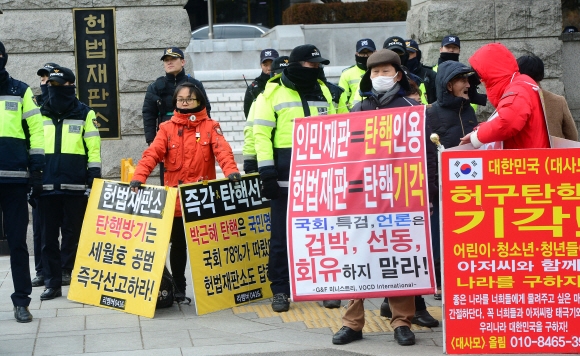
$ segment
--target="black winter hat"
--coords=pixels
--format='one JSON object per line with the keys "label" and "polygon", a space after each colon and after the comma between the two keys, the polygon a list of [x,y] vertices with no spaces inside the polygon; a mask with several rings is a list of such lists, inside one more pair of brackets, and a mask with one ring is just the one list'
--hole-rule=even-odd
{"label": "black winter hat", "polygon": [[308,44],[299,46],[295,47],[290,54],[289,59],[290,62],[299,62],[303,61],[308,62],[321,63],[327,66],[330,62],[329,60],[322,57],[319,50],[314,45]]}
{"label": "black winter hat", "polygon": [[49,81],[55,81],[61,84],[65,84],[67,82],[74,83],[76,78],[72,70],[68,68],[62,67],[56,67],[50,70],[48,82]]}

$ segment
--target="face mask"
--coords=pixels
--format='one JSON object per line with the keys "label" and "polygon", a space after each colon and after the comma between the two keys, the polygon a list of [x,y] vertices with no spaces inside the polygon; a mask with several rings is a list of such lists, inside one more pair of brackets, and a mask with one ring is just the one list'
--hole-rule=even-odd
{"label": "face mask", "polygon": [[75,95],[76,86],[72,85],[66,86],[63,85],[59,86],[48,86],[48,100],[50,108],[52,111],[58,114],[62,114],[67,112],[73,109],[77,99]]}
{"label": "face mask", "polygon": [[48,90],[48,86],[45,82],[45,84],[41,84],[40,86],[42,98],[44,102],[48,101],[48,95],[49,97]]}
{"label": "face mask", "polygon": [[396,82],[394,80],[398,73],[398,71],[394,76],[390,77],[386,76],[379,76],[371,79],[373,88],[376,92],[382,93],[386,92],[393,88]]}
{"label": "face mask", "polygon": [[288,66],[286,70],[287,76],[294,85],[299,88],[309,88],[314,86],[317,82],[319,74],[319,68],[314,68],[304,67],[299,64],[292,63],[292,64]]}
{"label": "face mask", "polygon": [[364,57],[358,56],[355,55],[355,62],[358,68],[359,67],[361,69],[366,71],[367,69],[367,63],[368,57]]}
{"label": "face mask", "polygon": [[415,73],[419,67],[419,60],[416,56],[415,58],[409,59],[407,62],[407,68],[413,73]]}
{"label": "face mask", "polygon": [[452,53],[442,52],[444,53],[440,53],[439,64],[449,60],[458,62],[459,60],[459,53]]}

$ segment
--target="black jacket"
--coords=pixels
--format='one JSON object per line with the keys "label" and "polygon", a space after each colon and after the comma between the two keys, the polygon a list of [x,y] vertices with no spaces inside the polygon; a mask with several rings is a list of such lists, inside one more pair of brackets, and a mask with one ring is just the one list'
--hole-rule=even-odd
{"label": "black jacket", "polygon": [[427,112],[433,132],[438,134],[441,144],[446,148],[458,146],[460,142],[460,138],[473,131],[478,122],[474,110],[471,106],[469,100],[455,96],[447,90],[447,84],[453,77],[472,69],[459,62],[447,61],[439,65],[437,77],[437,90],[438,100],[427,108]]}
{"label": "black jacket", "polygon": [[[381,104],[380,97],[371,92],[363,93],[362,92],[363,100],[355,105],[351,110],[351,112],[374,110],[410,106],[421,105],[421,104],[412,99],[404,97],[405,93],[402,89],[394,95],[394,97],[386,104]],[[437,153],[436,146],[430,140],[430,136],[432,132],[429,124],[429,120],[427,115],[425,129],[427,171],[428,191],[430,202],[436,202],[438,198],[438,186]]]}
{"label": "black jacket", "polygon": [[432,67],[424,66],[426,65],[421,64],[416,72],[412,73],[416,75],[421,79],[425,86],[426,94],[427,99],[428,103],[434,103],[437,99],[436,83],[436,79],[437,73],[432,70]]}
{"label": "black jacket", "polygon": [[254,101],[258,96],[258,95],[264,91],[267,82],[270,78],[270,75],[262,72],[258,77],[257,76],[254,80],[247,88],[245,93],[244,102],[244,112],[246,119],[247,119],[251,106]]}
{"label": "black jacket", "polygon": [[169,120],[173,114],[174,108],[172,104],[172,99],[177,86],[187,81],[197,86],[206,98],[206,108],[209,117],[211,108],[210,103],[202,83],[186,74],[184,69],[179,74],[175,75],[169,74],[158,78],[148,86],[142,110],[144,127],[145,138],[147,143],[151,143],[155,138],[159,122],[157,121],[161,115],[161,123]]}

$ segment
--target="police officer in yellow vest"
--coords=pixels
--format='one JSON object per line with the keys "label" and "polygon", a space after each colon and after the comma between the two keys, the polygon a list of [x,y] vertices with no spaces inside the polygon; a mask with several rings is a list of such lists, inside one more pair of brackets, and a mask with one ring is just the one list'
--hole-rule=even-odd
{"label": "police officer in yellow vest", "polygon": [[71,270],[62,270],[58,236],[61,229],[63,243],[61,252],[63,260],[70,260],[74,261],[89,193],[94,179],[101,177],[100,136],[95,124],[95,112],[76,98],[75,75],[69,68],[55,67],[49,72],[48,87],[48,101],[40,108],[44,119],[45,153],[46,166],[43,177],[43,192],[38,201],[38,206],[42,229],[41,235],[43,272],[46,290],[40,296],[40,300],[48,300],[62,295],[61,288],[63,275],[69,278]]}
{"label": "police officer in yellow vest", "polygon": [[276,312],[284,312],[289,310],[288,297],[290,293],[288,263],[286,226],[289,178],[292,143],[293,119],[321,115],[334,114],[335,110],[330,92],[324,83],[318,79],[320,64],[329,64],[328,60],[322,57],[319,50],[312,44],[295,47],[289,57],[289,65],[281,74],[274,77],[268,82],[264,91],[257,99],[255,103],[254,123],[253,128],[259,173],[262,181],[262,195],[271,200],[271,232],[268,274],[273,294],[272,309]]}
{"label": "police officer in yellow vest", "polygon": [[353,99],[358,90],[359,85],[362,75],[366,72],[367,68],[366,63],[369,56],[376,51],[376,47],[373,41],[368,38],[357,40],[356,46],[355,59],[356,64],[343,70],[339,80],[339,86],[343,88],[347,97],[347,104],[350,109],[353,105]]}
{"label": "police officer in yellow vest", "polygon": [[9,76],[5,68],[8,59],[8,55],[2,42],[0,42],[0,122],[0,171],[0,205],[3,209],[4,225],[10,251],[10,264],[14,288],[14,292],[11,296],[15,320],[22,323],[32,321],[32,316],[28,309],[31,300],[29,296],[32,291],[29,263],[29,256],[26,240],[27,228],[29,220],[28,213],[27,195],[30,182],[32,186],[31,196],[34,197],[42,192],[42,171],[44,167],[44,143],[42,125],[42,118],[39,110],[34,101],[32,92],[28,85]]}

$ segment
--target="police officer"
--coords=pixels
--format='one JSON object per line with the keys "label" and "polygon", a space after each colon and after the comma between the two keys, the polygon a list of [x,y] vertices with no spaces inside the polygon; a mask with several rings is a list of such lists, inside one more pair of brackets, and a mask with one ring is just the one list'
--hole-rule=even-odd
{"label": "police officer", "polygon": [[14,292],[11,297],[14,306],[13,310],[15,319],[19,322],[29,322],[33,320],[28,308],[32,289],[30,276],[29,259],[26,237],[28,222],[28,211],[27,202],[28,182],[32,183],[32,196],[34,197],[42,192],[42,171],[44,167],[44,143],[41,114],[34,102],[32,91],[26,84],[10,77],[5,68],[8,59],[8,55],[2,42],[0,42],[0,119],[3,123],[0,127],[0,191],[0,204],[3,208],[6,235],[10,250],[10,262],[14,288]]}
{"label": "police officer", "polygon": [[[173,95],[177,86],[187,81],[200,88],[206,99],[206,106],[208,117],[210,114],[211,106],[202,83],[185,73],[184,67],[186,62],[182,51],[176,47],[170,47],[165,49],[161,58],[166,74],[158,78],[148,86],[142,110],[145,138],[149,146],[155,137],[160,123],[168,120],[172,117],[174,108],[172,101]],[[163,177],[164,165],[160,164],[161,185],[163,185]]]}
{"label": "police officer", "polygon": [[263,49],[260,54],[260,62],[261,72],[259,76],[255,78],[253,82],[247,87],[246,92],[244,98],[244,113],[247,120],[249,113],[252,104],[260,93],[262,93],[268,80],[271,78],[271,73],[273,62],[279,56],[278,52],[274,49]]}
{"label": "police officer", "polygon": [[422,57],[422,53],[417,42],[411,39],[405,42],[407,54],[409,55],[406,66],[409,70],[409,71],[420,79],[420,83],[416,83],[419,85],[422,92],[421,99],[421,103],[426,104],[434,103],[437,99],[436,80],[435,82],[436,72],[432,70],[432,68],[425,65],[421,61]]}
{"label": "police officer", "polygon": [[[70,69],[63,67],[55,67],[50,72],[48,82],[48,101],[40,108],[44,119],[45,152],[46,167],[43,178],[44,190],[38,201],[38,206],[42,229],[42,258],[45,289],[39,299],[49,300],[62,295],[63,274],[70,282],[70,274],[74,265],[81,229],[88,198],[94,179],[101,177],[100,136],[95,124],[95,112],[76,98],[75,74]],[[62,247],[59,254],[59,229],[62,233]],[[61,253],[63,260],[70,261],[70,265],[61,267]]]}
{"label": "police officer", "polygon": [[364,38],[357,41],[355,48],[355,64],[343,70],[339,80],[339,86],[345,90],[345,94],[347,98],[347,104],[350,109],[353,104],[352,100],[358,89],[361,77],[365,73],[367,68],[366,63],[369,56],[376,51],[376,47],[372,39]]}
{"label": "police officer", "polygon": [[[36,275],[34,279],[32,279],[32,287],[44,286],[44,278],[42,272],[41,247],[41,229],[39,213],[36,204],[36,200],[29,200],[33,206],[32,208],[33,230],[33,245],[35,265]],[[40,84],[41,94],[35,96],[35,101],[38,106],[42,106],[44,102],[48,100],[48,79],[50,70],[59,66],[57,63],[47,63],[37,71],[37,74],[40,78]]]}
{"label": "police officer", "polygon": [[254,119],[254,137],[259,171],[262,182],[262,195],[271,200],[271,221],[272,225],[268,273],[273,295],[272,309],[276,312],[289,311],[288,297],[290,293],[288,264],[286,227],[289,175],[291,155],[293,120],[297,118],[330,114],[334,114],[335,110],[331,95],[327,87],[318,77],[320,64],[329,64],[329,60],[322,57],[319,50],[312,44],[295,47],[289,57],[289,65],[281,74],[274,77],[269,81],[263,93],[257,98]]}
{"label": "police officer", "polygon": [[[256,173],[258,172],[258,168],[254,143],[253,127],[254,121],[255,105],[252,103],[244,129],[244,142],[242,150],[243,158],[244,159],[243,168],[245,174]],[[273,60],[270,71],[270,76],[271,78],[282,73],[283,69],[289,65],[289,56],[281,56]],[[256,98],[262,93],[263,89],[256,97]]]}

